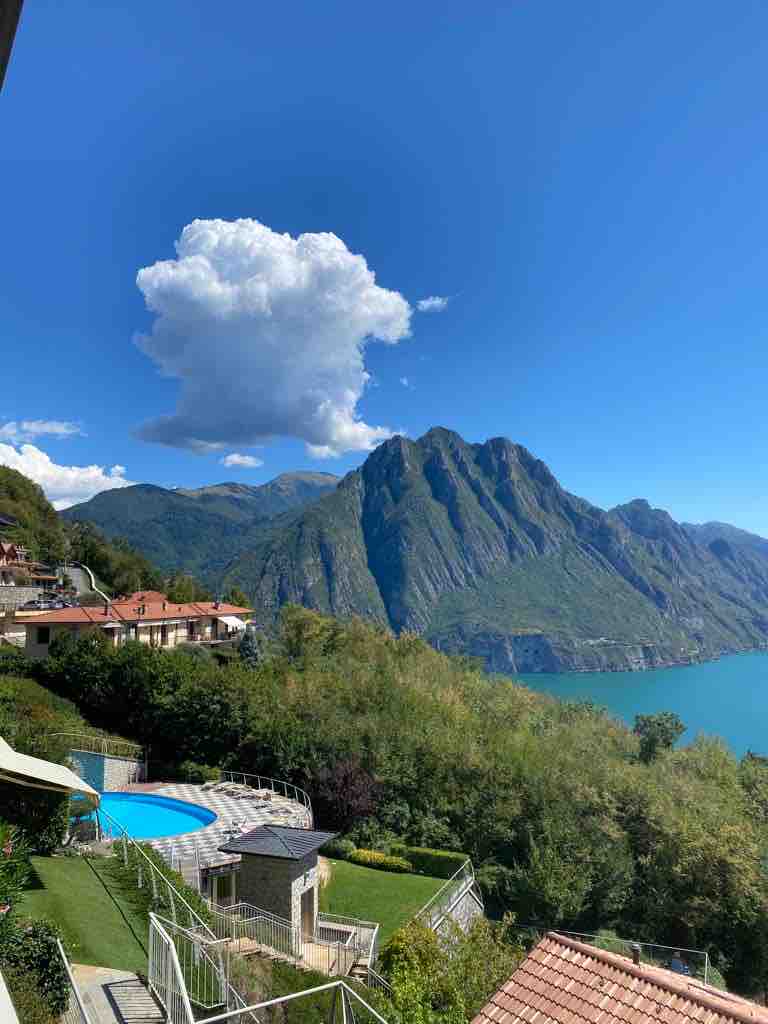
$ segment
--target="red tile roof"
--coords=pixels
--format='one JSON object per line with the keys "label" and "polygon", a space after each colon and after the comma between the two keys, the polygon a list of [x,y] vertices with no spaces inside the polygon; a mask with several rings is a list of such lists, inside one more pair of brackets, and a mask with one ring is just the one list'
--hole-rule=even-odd
{"label": "red tile roof", "polygon": [[768,1009],[708,985],[697,979],[645,964],[636,965],[629,959],[554,933],[549,933],[533,949],[507,982],[473,1020],[472,1024],[693,1024],[768,1024]]}
{"label": "red tile roof", "polygon": [[145,603],[143,614],[139,615],[138,610],[141,604],[113,603],[109,605],[109,614],[105,613],[104,604],[93,607],[78,607],[55,610],[36,616],[33,621],[35,625],[72,624],[85,624],[104,625],[108,623],[122,622],[127,624],[183,618],[221,617],[225,615],[245,616],[253,610],[222,603],[216,609],[213,602],[178,604],[167,602],[166,607],[161,602]]}

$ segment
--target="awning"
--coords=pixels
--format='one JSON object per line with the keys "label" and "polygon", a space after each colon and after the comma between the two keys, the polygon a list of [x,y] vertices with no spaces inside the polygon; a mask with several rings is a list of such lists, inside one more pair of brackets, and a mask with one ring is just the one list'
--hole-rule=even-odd
{"label": "awning", "polygon": [[61,793],[79,793],[99,799],[99,793],[66,767],[46,760],[15,752],[0,736],[0,780],[28,787],[48,790]]}
{"label": "awning", "polygon": [[246,630],[246,624],[240,619],[234,616],[219,616],[218,621],[223,623],[232,629],[239,630]]}

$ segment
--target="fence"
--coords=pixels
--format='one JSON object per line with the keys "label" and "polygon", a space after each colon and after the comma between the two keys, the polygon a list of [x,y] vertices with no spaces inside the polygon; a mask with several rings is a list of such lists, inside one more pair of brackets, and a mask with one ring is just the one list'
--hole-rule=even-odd
{"label": "fence", "polygon": [[70,732],[51,733],[51,738],[62,738],[70,741],[70,749],[116,757],[122,757],[140,761],[143,760],[143,749],[141,745],[127,741],[95,735]]}
{"label": "fence", "polygon": [[253,790],[268,790],[304,806],[308,816],[308,828],[313,828],[314,816],[312,812],[312,803],[307,792],[298,786],[279,778],[271,778],[267,775],[253,775],[248,772],[236,771],[221,771],[221,782],[227,782],[238,783],[249,786]]}
{"label": "fence", "polygon": [[138,890],[151,890],[153,907],[158,908],[162,907],[167,910],[171,921],[175,924],[184,921],[188,927],[211,939],[217,938],[209,926],[160,869],[153,862],[129,834],[126,829],[107,812],[100,808],[98,813],[102,821],[100,829],[104,830],[103,821],[107,823],[118,854],[122,858],[124,867],[135,872],[136,886]]}
{"label": "fence", "polygon": [[314,820],[311,800],[306,791],[288,782],[254,774],[231,771],[221,771],[221,780],[233,783],[238,783],[259,790],[269,790],[301,804],[305,807],[308,813],[308,828],[312,829]]}
{"label": "fence", "polygon": [[475,890],[475,878],[472,862],[468,859],[417,913],[414,919],[435,931],[444,919],[468,891],[475,893],[475,897],[482,909],[482,900]]}
{"label": "fence", "polygon": [[[148,977],[150,988],[165,1010],[169,1024],[267,1024],[268,1018],[264,1012],[300,1000],[317,1000],[322,993],[325,1005],[316,1007],[325,1014],[325,1024],[347,1024],[357,1019],[355,1012],[361,1008],[367,1019],[383,1024],[388,1022],[356,992],[341,980],[310,989],[247,1005],[228,983],[228,966],[226,962],[226,946],[189,932],[183,938],[179,934],[183,929],[150,913],[150,929]],[[217,974],[219,989],[206,989],[206,998],[218,997],[226,1008],[218,1014],[201,1017],[193,1011],[191,994],[188,989],[188,976],[194,977],[206,960],[212,977]],[[183,950],[180,958],[178,942],[180,938],[189,942],[189,952]],[[220,952],[210,953],[217,945]]]}
{"label": "fence", "polygon": [[528,925],[514,925],[515,930],[523,932],[532,946],[550,931],[619,955],[631,959],[638,957],[640,963],[653,966],[670,968],[681,974],[686,974],[697,977],[707,984],[711,973],[711,966],[708,951],[641,942],[631,939],[625,939],[605,933],[583,933],[554,928],[549,929]]}
{"label": "fence", "polygon": [[[349,928],[342,929],[319,926],[315,935],[306,935],[289,921],[270,912],[242,902],[228,907],[211,906],[212,929],[217,938],[228,938],[232,951],[242,954],[258,953],[277,959],[281,959],[331,976],[346,976],[359,958],[367,955],[367,951],[359,946],[357,931]],[[334,932],[336,936],[329,936],[328,931]]]}
{"label": "fence", "polygon": [[60,1018],[60,1024],[91,1024],[90,1020],[73,975],[71,968],[61,941],[57,939],[58,952],[63,962],[66,971],[68,982],[68,999],[67,1006]]}

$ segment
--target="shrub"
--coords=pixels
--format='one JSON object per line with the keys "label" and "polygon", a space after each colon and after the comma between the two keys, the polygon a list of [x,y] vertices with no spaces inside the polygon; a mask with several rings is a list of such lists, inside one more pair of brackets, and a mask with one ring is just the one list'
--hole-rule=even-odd
{"label": "shrub", "polygon": [[219,779],[221,774],[218,768],[189,760],[183,762],[179,765],[178,774],[179,778],[188,783],[202,783]]}
{"label": "shrub", "polygon": [[412,847],[398,842],[391,845],[391,854],[407,859],[413,866],[415,872],[424,874],[432,877],[449,879],[465,863],[468,858],[466,854],[457,851],[439,850],[422,847]]}
{"label": "shrub", "polygon": [[401,857],[388,855],[378,851],[362,849],[357,849],[346,858],[352,863],[371,868],[398,873],[412,873],[413,865],[407,860]]}
{"label": "shrub", "polygon": [[65,967],[55,944],[59,934],[54,924],[43,920],[16,925],[14,934],[5,935],[0,946],[0,964],[4,970],[9,968],[21,975],[34,977],[36,990],[54,1015],[60,1015],[66,1007],[69,995],[69,984]]}
{"label": "shrub", "polygon": [[322,846],[319,851],[323,856],[347,861],[356,850],[356,846],[351,840],[344,838],[336,838],[329,841]]}
{"label": "shrub", "polygon": [[23,1024],[57,1024],[58,1018],[52,1011],[48,1003],[38,992],[37,976],[33,973],[26,973],[16,969],[4,971],[4,975],[19,1021]]}

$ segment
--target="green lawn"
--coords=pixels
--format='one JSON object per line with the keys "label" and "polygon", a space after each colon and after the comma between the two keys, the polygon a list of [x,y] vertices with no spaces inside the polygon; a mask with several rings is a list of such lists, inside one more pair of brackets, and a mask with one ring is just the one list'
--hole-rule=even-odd
{"label": "green lawn", "polygon": [[421,875],[400,874],[373,869],[336,860],[330,860],[331,870],[330,882],[320,890],[320,909],[329,913],[350,916],[365,920],[377,921],[381,925],[380,942],[384,943],[395,930],[410,920],[444,883],[444,880]]}
{"label": "green lawn", "polygon": [[23,902],[20,914],[29,918],[47,918],[60,926],[68,953],[73,962],[120,969],[145,972],[147,965],[147,922],[131,904],[129,896],[111,874],[111,862],[109,858],[53,857],[31,857],[34,875]]}

